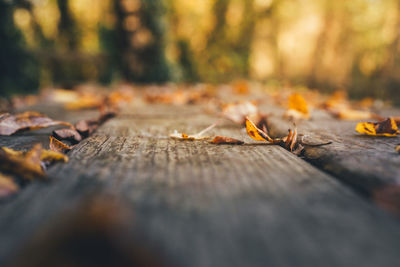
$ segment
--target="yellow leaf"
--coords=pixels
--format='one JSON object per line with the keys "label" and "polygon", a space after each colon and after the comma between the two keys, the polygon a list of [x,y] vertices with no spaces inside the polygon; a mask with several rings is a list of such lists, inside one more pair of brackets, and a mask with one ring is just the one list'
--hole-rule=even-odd
{"label": "yellow leaf", "polygon": [[273,139],[268,136],[268,134],[257,128],[255,124],[247,118],[246,119],[246,129],[249,136],[253,139],[259,141],[264,141],[273,142]]}
{"label": "yellow leaf", "polygon": [[62,161],[60,162],[68,162],[69,158],[65,155],[59,152],[48,150],[42,150],[40,159],[44,162],[48,162],[50,163]]}
{"label": "yellow leaf", "polygon": [[309,115],[309,111],[308,106],[305,100],[300,94],[296,93],[293,93],[289,98],[289,109],[297,110],[298,111],[306,115]]}
{"label": "yellow leaf", "polygon": [[393,118],[389,118],[385,120],[380,122],[375,123],[371,122],[358,123],[356,126],[355,130],[360,133],[362,134],[378,136],[386,136],[391,137],[396,136],[400,133],[397,125],[394,119]]}
{"label": "yellow leaf", "polygon": [[8,173],[12,173],[20,176],[27,179],[32,179],[36,177],[42,177],[45,175],[40,158],[42,148],[40,144],[36,145],[30,150],[26,152],[15,151],[11,149],[2,147],[0,150],[0,169]]}

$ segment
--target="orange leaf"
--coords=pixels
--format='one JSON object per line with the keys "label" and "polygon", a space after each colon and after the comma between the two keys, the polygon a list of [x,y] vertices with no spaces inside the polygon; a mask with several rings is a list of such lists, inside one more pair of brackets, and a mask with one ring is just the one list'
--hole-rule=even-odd
{"label": "orange leaf", "polygon": [[240,140],[228,137],[222,136],[217,136],[209,143],[216,144],[228,144],[239,145],[244,144],[244,142]]}
{"label": "orange leaf", "polygon": [[386,136],[391,137],[396,136],[400,133],[397,125],[394,119],[392,118],[387,118],[386,120],[379,122],[375,122],[377,123],[370,122],[358,123],[355,128],[357,132],[368,135],[379,136]]}
{"label": "orange leaf", "polygon": [[246,119],[246,129],[249,136],[253,139],[259,141],[265,141],[272,142],[274,141],[270,136],[269,138],[268,134],[258,128],[257,127],[252,121],[247,118]]}
{"label": "orange leaf", "polygon": [[293,93],[289,98],[289,108],[285,115],[288,117],[295,119],[309,119],[310,117],[308,106],[305,100],[300,94],[296,93]]}
{"label": "orange leaf", "polygon": [[9,173],[16,174],[24,178],[28,179],[32,179],[36,177],[44,177],[44,171],[42,167],[41,156],[41,152],[42,148],[40,144],[36,145],[30,150],[26,152],[12,150],[12,149],[2,147],[0,150],[0,169]]}
{"label": "orange leaf", "polygon": [[52,136],[50,136],[50,142],[49,144],[50,150],[61,153],[66,153],[72,149],[73,148],[69,146],[60,141]]}

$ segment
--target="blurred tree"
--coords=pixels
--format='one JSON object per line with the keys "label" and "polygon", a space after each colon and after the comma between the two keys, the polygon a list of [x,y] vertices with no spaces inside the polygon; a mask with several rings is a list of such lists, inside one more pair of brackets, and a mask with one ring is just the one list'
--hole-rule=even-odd
{"label": "blurred tree", "polygon": [[15,26],[13,18],[13,13],[16,3],[4,0],[0,0],[0,80],[0,94],[4,96],[19,93],[24,93],[31,92],[37,89],[39,83],[38,78],[39,69],[37,64],[31,54],[27,51],[22,34]]}
{"label": "blurred tree", "polygon": [[69,8],[69,0],[57,0],[59,12],[60,12],[60,17],[58,25],[59,35],[59,40],[62,44],[66,44],[68,49],[72,51],[77,49],[79,42],[79,33],[76,26],[72,15]]}
{"label": "blurred tree", "polygon": [[119,53],[117,60],[122,75],[125,79],[136,82],[163,82],[168,81],[170,76],[169,69],[164,53],[165,47],[164,33],[165,34],[164,8],[162,0],[115,0],[116,23],[116,48]]}

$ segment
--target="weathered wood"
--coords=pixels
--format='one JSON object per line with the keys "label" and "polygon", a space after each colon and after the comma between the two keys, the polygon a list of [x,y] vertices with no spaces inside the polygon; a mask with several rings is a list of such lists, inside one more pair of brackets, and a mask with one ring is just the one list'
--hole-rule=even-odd
{"label": "weathered wood", "polygon": [[[12,202],[1,205],[0,214],[0,262],[19,260],[17,266],[54,266],[55,261],[77,266],[83,259],[95,266],[131,266],[135,264],[150,266],[397,266],[400,262],[398,250],[400,243],[399,222],[362,199],[333,178],[323,173],[278,146],[250,144],[240,146],[224,145],[213,145],[203,141],[180,141],[167,138],[174,129],[194,134],[219,119],[205,114],[199,108],[154,106],[150,109],[141,107],[128,110],[99,128],[95,135],[83,141],[69,154],[71,162],[50,168],[50,183],[34,183],[21,192]],[[225,122],[210,133],[244,139],[246,135],[242,128]]]}
{"label": "weathered wood", "polygon": [[[300,134],[304,134],[306,142],[314,144],[332,141],[330,145],[315,147],[306,145],[303,157],[309,162],[321,169],[333,175],[353,188],[362,194],[372,198],[380,198],[376,200],[387,209],[393,213],[400,214],[400,156],[395,150],[396,144],[400,143],[399,137],[381,137],[361,135],[355,131],[355,127],[358,121],[345,121],[336,119],[327,113],[321,110],[315,110],[312,115],[312,119],[308,121],[300,121],[296,123],[297,128]],[[282,109],[273,107],[275,116],[271,116],[271,125],[273,134],[282,136],[286,134],[289,127],[293,128],[293,124],[282,119]],[[395,116],[399,115],[399,110],[388,110],[380,113],[387,116]],[[381,194],[385,195],[383,200]]]}

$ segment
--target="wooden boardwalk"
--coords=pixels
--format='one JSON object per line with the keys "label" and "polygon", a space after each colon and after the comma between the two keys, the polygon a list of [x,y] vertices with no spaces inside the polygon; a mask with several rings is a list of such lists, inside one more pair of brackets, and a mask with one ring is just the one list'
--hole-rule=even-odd
{"label": "wooden boardwalk", "polygon": [[[213,129],[210,134],[223,135],[245,140],[245,146],[214,145],[204,141],[178,141],[167,136],[176,129],[190,134],[198,132],[220,118],[206,114],[200,106],[185,106],[179,107],[154,105],[149,108],[140,106],[127,109],[101,126],[95,134],[81,142],[69,153],[70,163],[56,165],[48,170],[49,180],[45,182],[37,181],[24,188],[15,198],[0,204],[0,266],[248,266],[400,266],[400,220],[393,215],[381,209],[360,192],[372,192],[383,185],[395,185],[400,171],[399,157],[389,150],[393,141],[373,143],[359,136],[367,150],[361,150],[363,145],[350,143],[350,138],[331,131],[326,126],[325,131],[317,130],[311,133],[323,139],[333,139],[333,146],[305,149],[306,160],[313,161],[321,170],[278,146],[256,144],[249,139],[242,127],[226,122]],[[40,140],[44,143],[49,133],[47,129],[12,137],[0,137],[0,145],[10,145],[16,147],[23,147]],[[77,114],[68,114],[52,109],[47,112],[55,118],[77,121]],[[313,121],[300,126],[301,130],[313,129]],[[372,157],[373,152],[385,152],[384,156]],[[92,114],[80,113],[80,117]]]}

